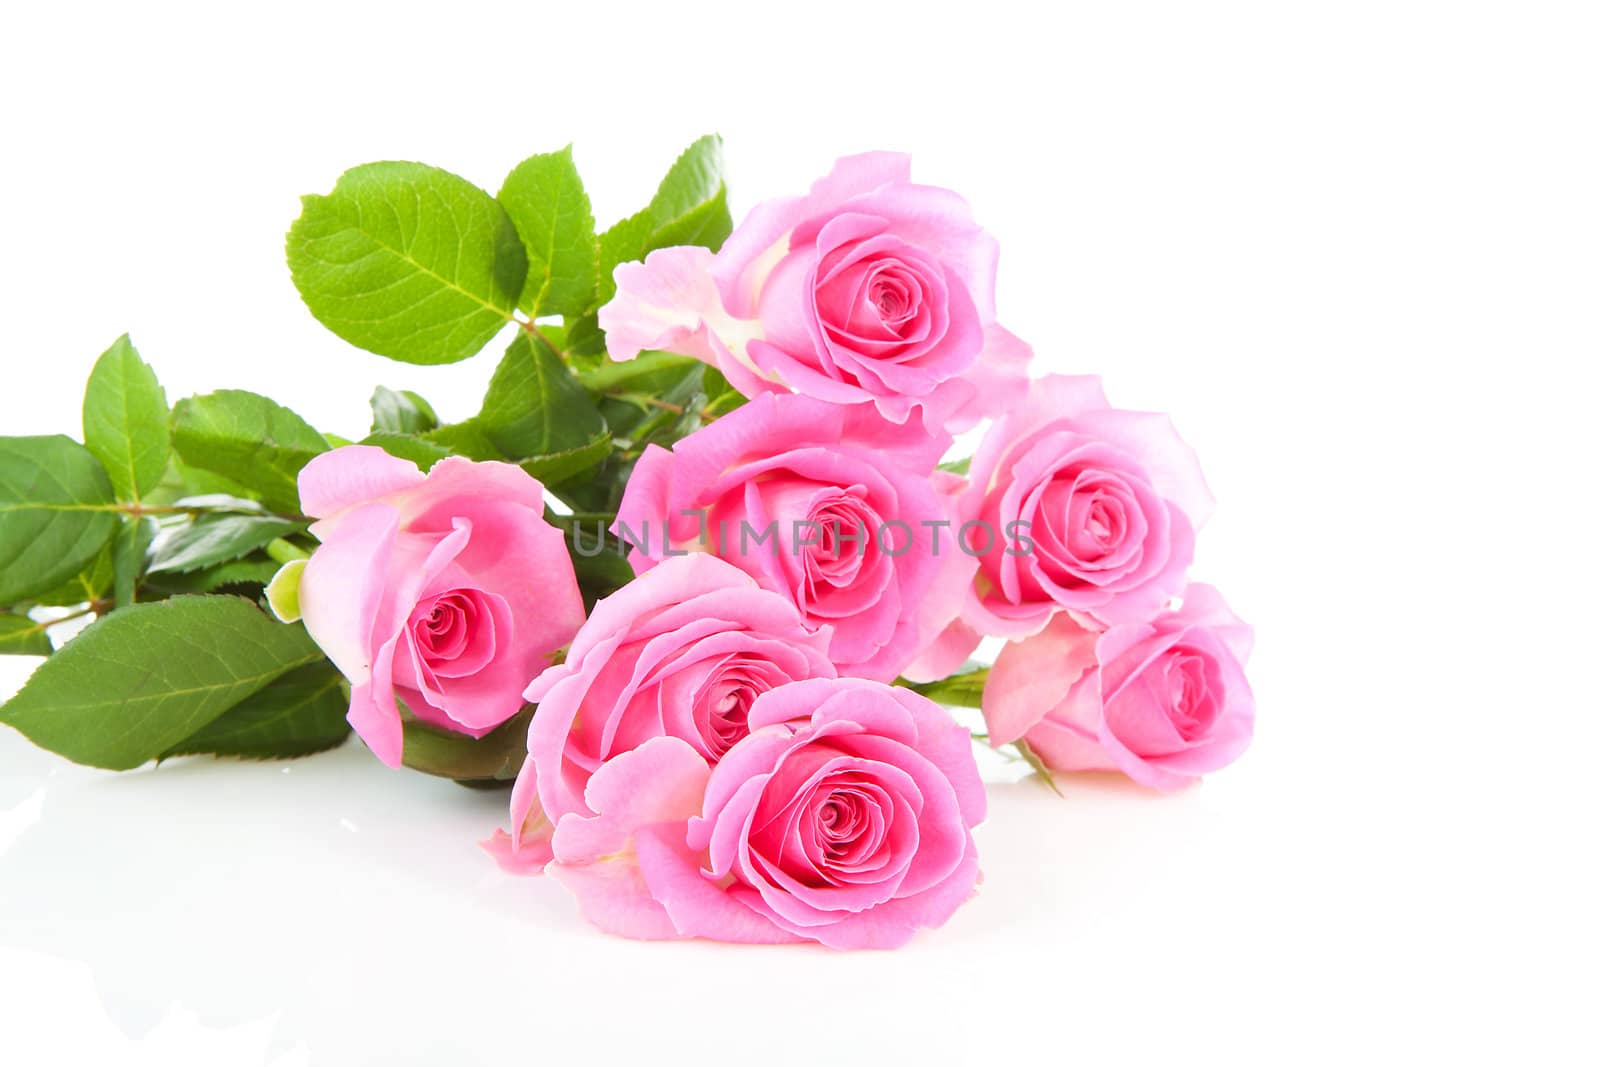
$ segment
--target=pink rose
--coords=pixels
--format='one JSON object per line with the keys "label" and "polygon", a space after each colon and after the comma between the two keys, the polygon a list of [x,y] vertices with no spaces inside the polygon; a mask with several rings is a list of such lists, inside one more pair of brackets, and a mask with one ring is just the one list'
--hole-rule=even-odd
{"label": "pink rose", "polygon": [[616,269],[617,296],[599,312],[612,358],[631,359],[642,349],[665,349],[712,362],[746,396],[789,390],[839,404],[875,404],[884,417],[900,423],[920,408],[928,425],[960,431],[1020,396],[1029,349],[995,322],[996,241],[973,222],[967,202],[948,190],[910,183],[910,157],[888,152],[846,157],[805,196],[759,204],[715,255],[702,248],[667,248]]}
{"label": "pink rose", "polygon": [[968,486],[956,505],[960,524],[972,530],[980,567],[957,620],[910,671],[917,679],[939,677],[955,668],[985,635],[1018,639],[1040,631],[1058,610],[1073,611],[1098,626],[1144,619],[1159,611],[1183,586],[1193,555],[1195,530],[1210,513],[1212,502],[1194,456],[1165,416],[1111,409],[1096,377],[1051,376],[1032,382],[1024,403],[992,424],[971,463]]}
{"label": "pink rose", "polygon": [[1253,733],[1254,700],[1243,670],[1252,644],[1252,629],[1238,619],[1211,586],[1193,584],[1185,591],[1182,606],[1145,622],[1117,625],[1100,634],[1086,629],[1065,614],[1057,616],[1042,633],[1003,649],[992,669],[982,701],[992,745],[1023,739],[1055,770],[1116,770],[1142,784],[1164,790],[1177,788],[1236,759],[1248,745]]}
{"label": "pink rose", "polygon": [[322,543],[305,567],[298,594],[307,631],[353,685],[349,721],[381,761],[397,767],[402,757],[403,733],[397,698],[421,721],[475,737],[482,736],[523,708],[522,691],[555,651],[567,643],[584,619],[583,605],[562,532],[543,521],[542,485],[514,465],[446,458],[425,475],[414,465],[370,446],[347,446],[314,458],[298,476],[302,512],[319,520],[310,530]]}
{"label": "pink rose", "polygon": [[805,397],[765,395],[676,443],[670,452],[651,445],[640,459],[625,490],[613,532],[637,544],[629,559],[640,573],[674,553],[697,549],[724,558],[796,605],[808,626],[833,628],[827,654],[842,674],[891,680],[952,615],[975,564],[958,550],[950,521],[950,501],[934,489],[930,474],[949,437],[928,435],[917,423],[887,424],[870,408],[846,408]]}
{"label": "pink rose", "polygon": [[587,918],[610,932],[641,938],[699,937],[740,942],[816,941],[834,948],[885,948],[901,946],[922,928],[939,926],[974,893],[979,874],[971,828],[984,818],[985,798],[968,735],[944,710],[911,691],[856,679],[820,679],[789,684],[761,695],[750,710],[751,733],[710,768],[689,742],[661,736],[603,765],[590,780],[587,797],[595,815],[566,815],[556,829],[549,873],[574,891]]}
{"label": "pink rose", "polygon": [[749,732],[747,717],[754,701],[763,693],[794,680],[835,675],[824,653],[829,636],[808,629],[790,601],[762,589],[739,569],[707,555],[672,558],[598,603],[573,641],[564,662],[546,669],[526,690],[527,699],[539,704],[528,735],[529,757],[517,779],[512,798],[513,852],[528,848],[537,862],[549,827],[569,812],[592,815],[583,795],[591,777],[607,761],[657,736],[684,739],[701,758],[714,763]]}

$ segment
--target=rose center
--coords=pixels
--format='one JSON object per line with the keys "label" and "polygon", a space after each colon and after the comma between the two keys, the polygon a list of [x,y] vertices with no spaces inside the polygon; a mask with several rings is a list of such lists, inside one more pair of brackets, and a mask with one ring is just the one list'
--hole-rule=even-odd
{"label": "rose center", "polygon": [[851,783],[846,779],[825,790],[814,807],[814,838],[823,870],[843,873],[860,870],[872,863],[884,845],[889,818],[884,805],[886,799],[871,786],[860,783]]}
{"label": "rose center", "polygon": [[735,684],[726,689],[714,702],[709,720],[711,746],[719,757],[748,733],[748,712],[756,694],[749,684]]}
{"label": "rose center", "polygon": [[1067,520],[1069,532],[1069,544],[1075,555],[1086,562],[1102,558],[1121,544],[1127,532],[1127,516],[1122,500],[1100,489],[1091,492],[1074,494],[1069,504]]}
{"label": "rose center", "polygon": [[1187,742],[1204,736],[1210,729],[1216,716],[1217,702],[1212,692],[1205,658],[1191,650],[1179,648],[1173,650],[1165,659],[1163,670],[1168,696],[1167,707],[1170,720],[1177,731]]}
{"label": "rose center", "polygon": [[437,598],[414,630],[421,649],[429,659],[450,660],[458,657],[468,641],[470,629],[476,615],[476,605],[465,595],[458,593],[448,593]]}
{"label": "rose center", "polygon": [[453,589],[419,602],[413,610],[408,624],[409,638],[422,665],[440,677],[459,677],[475,673],[491,660],[498,641],[509,641],[511,636],[503,600],[475,589]]}
{"label": "rose center", "polygon": [[861,570],[866,552],[872,543],[873,535],[872,521],[866,509],[856,501],[841,497],[817,507],[808,518],[816,525],[816,535],[807,546],[805,563],[808,576],[836,587],[846,586],[854,580]]}
{"label": "rose center", "polygon": [[900,325],[913,311],[912,300],[904,285],[891,278],[880,276],[872,283],[870,297],[885,325]]}

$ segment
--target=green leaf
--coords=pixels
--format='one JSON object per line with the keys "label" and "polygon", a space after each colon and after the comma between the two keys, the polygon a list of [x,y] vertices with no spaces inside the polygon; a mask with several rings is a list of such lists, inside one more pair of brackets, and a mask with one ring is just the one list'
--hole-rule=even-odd
{"label": "green leaf", "polygon": [[531,317],[543,315],[578,316],[594,305],[598,268],[595,226],[588,196],[572,159],[571,145],[560,151],[532,156],[517,166],[506,179],[497,197],[520,234],[528,260],[528,276],[517,306]]}
{"label": "green leaf", "polygon": [[657,351],[642,351],[634,359],[623,361],[609,361],[577,375],[580,382],[592,392],[603,393],[622,391],[651,393],[665,391],[685,375],[703,364],[692,357]]}
{"label": "green leaf", "polygon": [[702,421],[710,421],[730,413],[747,403],[748,399],[730,385],[720,371],[708,367],[703,375],[702,386],[707,398],[706,403],[701,413]]}
{"label": "green leaf", "polygon": [[972,458],[971,456],[939,464],[937,469],[964,477],[969,473]]}
{"label": "green leaf", "polygon": [[389,432],[374,432],[359,443],[381,448],[393,456],[413,462],[423,471],[429,470],[433,464],[451,454],[448,447],[420,436]]}
{"label": "green leaf", "polygon": [[52,645],[43,625],[23,615],[0,614],[0,654],[49,656],[52,652]]}
{"label": "green leaf", "polygon": [[351,731],[346,718],[348,704],[338,671],[325,661],[291,671],[233,707],[193,735],[164,752],[163,757],[204,754],[252,759],[276,759],[301,757],[336,747],[346,739]]}
{"label": "green leaf", "polygon": [[162,538],[147,569],[150,574],[169,572],[190,572],[248,555],[278,538],[302,529],[302,525],[276,516],[256,515],[205,515],[178,527]]}
{"label": "green leaf", "polygon": [[423,439],[427,442],[448,449],[450,453],[463,456],[476,461],[502,460],[506,458],[499,450],[475,417],[458,423],[448,424],[426,434]]}
{"label": "green leaf", "polygon": [[601,464],[612,454],[613,442],[609,434],[603,433],[587,444],[560,452],[523,458],[519,461],[522,468],[529,474],[547,486],[557,486]]}
{"label": "green leaf", "polygon": [[396,391],[378,385],[370,401],[373,414],[372,433],[422,434],[439,426],[439,420],[431,405],[419,395],[410,391]]}
{"label": "green leaf", "polygon": [[696,141],[680,156],[664,178],[647,208],[616,223],[599,237],[600,269],[597,304],[605,304],[615,293],[613,273],[617,264],[641,259],[655,249],[677,245],[694,244],[717,250],[732,230],[732,220],[727,207],[720,136],[709,135]]}
{"label": "green leaf", "polygon": [[99,357],[88,379],[83,408],[84,441],[87,448],[104,466],[119,500],[137,501],[159,484],[166,469],[170,450],[167,400],[153,370],[140,357],[126,333]]}
{"label": "green leaf", "polygon": [[114,605],[121,608],[135,604],[137,584],[145,573],[149,550],[157,530],[156,522],[150,518],[130,517],[119,527],[112,544]]}
{"label": "green leaf", "polygon": [[92,563],[113,535],[117,524],[112,484],[101,464],[88,450],[65,436],[0,437],[0,605],[14,604],[57,588]]}
{"label": "green leaf", "polygon": [[187,574],[169,573],[148,576],[144,585],[160,593],[171,594],[191,594],[212,593],[222,589],[267,585],[276,574],[281,564],[269,559],[254,558],[228,562]]}
{"label": "green leaf", "polygon": [[242,598],[214,596],[183,597],[116,610],[96,621],[44,663],[0,713],[0,721],[13,726],[38,745],[82,764],[118,770],[130,769],[163,754],[281,675],[324,658],[302,627],[279,625]]}
{"label": "green leaf", "polygon": [[711,198],[684,214],[658,226],[651,236],[648,251],[657,248],[686,245],[700,245],[714,250],[720,248],[732,231],[732,221],[726,201],[726,191],[720,188]]}
{"label": "green leaf", "polygon": [[229,478],[187,464],[174,451],[162,480],[156,488],[145,496],[143,503],[153,506],[171,505],[181,499],[199,496],[219,495],[237,498],[252,498],[258,494]]}
{"label": "green leaf", "polygon": [[589,396],[562,361],[542,340],[536,344],[525,332],[513,340],[492,379],[479,414],[474,421],[501,454],[516,459],[554,454],[588,446],[607,429]]}
{"label": "green leaf", "polygon": [[76,606],[87,602],[104,599],[113,593],[115,580],[114,563],[114,537],[81,572],[53,590],[28,598],[32,603],[43,606]]}
{"label": "green leaf", "polygon": [[983,691],[989,674],[987,666],[955,674],[942,680],[926,683],[910,683],[900,679],[896,684],[905,686],[935,702],[951,706],[974,708],[981,708]]}
{"label": "green leaf", "polygon": [[301,467],[329,447],[322,435],[291,411],[260,395],[238,390],[225,390],[179,401],[173,412],[173,442],[184,463],[216,473],[258,494],[269,509],[285,514],[299,513],[297,477]]}
{"label": "green leaf", "polygon": [[312,315],[344,340],[375,353],[413,364],[454,363],[477,353],[510,321],[527,273],[527,259],[515,227],[498,202],[467,180],[436,168],[406,161],[367,164],[345,172],[330,195],[303,197],[303,212],[288,234],[287,253],[293,279]]}
{"label": "green leaf", "polygon": [[602,413],[615,436],[626,439],[637,448],[653,441],[666,447],[700,427],[700,411],[705,401],[705,375],[710,368],[697,362],[682,365],[661,367],[658,372],[630,380],[627,392],[610,391],[602,405]]}
{"label": "green leaf", "polygon": [[[620,589],[634,579],[635,573],[623,555],[611,548],[595,551],[601,537],[592,521],[576,529],[568,528],[569,550],[577,577],[588,608],[592,609],[594,602]],[[579,553],[573,547],[575,537],[583,546],[585,552]],[[606,538],[608,544],[615,544],[614,539]]]}
{"label": "green leaf", "polygon": [[564,345],[557,345],[573,363],[593,361],[597,364],[610,361],[606,359],[607,352],[604,333],[599,327],[597,314],[591,313],[579,318],[570,319],[566,322],[564,332]]}
{"label": "green leaf", "polygon": [[614,275],[615,267],[622,263],[643,259],[652,248],[651,239],[656,227],[651,211],[647,208],[616,223],[598,236],[599,264],[599,275],[597,287],[597,306],[603,306],[616,294]]}

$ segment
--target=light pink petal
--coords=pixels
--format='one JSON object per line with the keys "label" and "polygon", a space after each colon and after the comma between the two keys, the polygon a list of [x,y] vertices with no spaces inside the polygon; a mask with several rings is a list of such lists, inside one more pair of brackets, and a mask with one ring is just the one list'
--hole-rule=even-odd
{"label": "light pink petal", "polygon": [[1097,436],[1136,458],[1147,474],[1151,484],[1161,496],[1177,505],[1196,529],[1204,525],[1214,509],[1215,502],[1202,474],[1195,452],[1179,435],[1169,416],[1164,414],[1110,409],[1086,412],[1075,419],[1074,429]]}
{"label": "light pink petal", "polygon": [[1191,583],[1183,593],[1181,606],[1176,616],[1187,623],[1205,626],[1226,644],[1241,665],[1248,662],[1254,643],[1253,628],[1234,613],[1214,587],[1200,583]]}
{"label": "light pink petal", "polygon": [[[544,520],[543,486],[520,468],[507,463],[475,463],[451,456],[432,467],[425,485],[402,501],[408,530],[447,532],[469,523],[472,535],[453,560],[476,585],[502,596],[511,609],[515,628],[511,648],[516,652],[519,689],[538,674],[546,655],[570,642],[585,618],[583,604],[563,531]],[[408,616],[411,604],[403,605]]]}
{"label": "light pink petal", "polygon": [[1051,423],[1110,407],[1098,376],[1049,375],[1029,382],[1023,402],[997,419],[985,434],[974,455],[969,472],[969,488],[962,498],[960,508],[964,520],[978,516],[984,501],[995,486],[995,477],[1011,449],[1017,444]]}
{"label": "light pink petal", "polygon": [[941,771],[955,792],[964,824],[970,829],[982,822],[987,815],[987,797],[973,751],[971,733],[953,719],[947,710],[924,697],[901,687],[888,687],[889,694],[912,712],[918,723],[918,739],[914,748]]}
{"label": "light pink petal", "polygon": [[682,935],[737,943],[764,944],[794,943],[803,939],[778,928],[770,920],[740,902],[702,872],[697,855],[689,849],[678,826],[670,825],[644,828],[635,836],[639,868],[652,896],[669,915],[674,929]]}
{"label": "light pink petal", "polygon": [[716,256],[713,275],[728,312],[739,317],[754,317],[757,300],[773,266],[790,249],[789,233],[810,217],[829,212],[849,199],[866,193],[886,183],[909,181],[910,157],[894,153],[876,152],[841,158],[829,174],[815,183],[808,196],[770,200],[757,205],[730,235]]}
{"label": "light pink petal", "polygon": [[560,819],[552,842],[557,864],[590,864],[625,850],[638,827],[650,824],[684,822],[699,813],[710,769],[704,759],[686,742],[676,737],[657,737],[604,763],[591,777],[585,791],[585,803],[596,815],[566,814]]}
{"label": "light pink petal", "polygon": [[913,682],[928,682],[941,680],[953,674],[964,664],[981,642],[983,636],[960,618],[950,623],[918,657],[900,673]]}
{"label": "light pink petal", "polygon": [[[384,503],[372,503],[355,508],[339,518],[338,535],[317,548],[303,570],[299,592],[303,621],[310,636],[353,685],[365,684],[370,677],[373,647],[391,637],[394,629],[386,626],[383,633],[374,633],[384,592],[385,576],[398,536],[399,516],[394,508]],[[311,532],[321,534],[321,522]]]}
{"label": "light pink petal", "polygon": [[911,158],[908,154],[883,151],[873,151],[839,158],[829,174],[815,182],[811,188],[808,206],[814,211],[827,211],[854,197],[864,194],[887,184],[909,182],[911,173]]}
{"label": "light pink petal", "polygon": [[642,262],[621,263],[615,268],[616,295],[598,311],[599,323],[605,333],[608,352],[613,360],[631,360],[642,350],[668,351],[714,363],[714,356],[707,339],[707,325],[725,318],[721,299],[710,273],[715,255],[708,249],[695,245],[652,250]]}
{"label": "light pink petal", "polygon": [[666,909],[654,899],[637,862],[631,857],[574,866],[551,862],[545,872],[569,890],[577,900],[580,912],[586,920],[606,933],[638,940],[675,940],[685,936],[676,929]]}
{"label": "light pink petal", "polygon": [[922,929],[940,927],[959,907],[973,896],[980,878],[977,856],[969,837],[969,844],[956,872],[943,881],[920,894],[894,899],[857,913],[844,913],[838,922],[804,926],[790,923],[778,916],[755,891],[741,888],[735,891],[736,897],[747,906],[765,916],[781,929],[835,949],[892,949],[904,946]]}
{"label": "light pink petal", "polygon": [[755,317],[760,296],[770,273],[789,248],[789,232],[808,215],[806,199],[799,196],[765,201],[755,206],[729,236],[717,254],[711,274],[729,314],[746,318]]}
{"label": "light pink petal", "polygon": [[[556,819],[572,811],[586,811],[580,792],[585,779],[575,774],[570,774],[565,752],[569,737],[594,680],[590,674],[573,670],[562,670],[558,673],[554,670],[545,672],[527,692],[534,695],[548,678],[556,681],[537,695],[538,708],[533,717],[528,736],[528,755],[513,791],[513,817],[521,805],[531,805],[535,795],[544,811]],[[608,659],[625,638],[614,633],[596,647],[595,653]]]}
{"label": "light pink petal", "polygon": [[681,739],[660,736],[603,764],[590,779],[584,799],[595,816],[567,813],[558,822],[552,842],[554,858],[545,871],[573,892],[586,919],[607,932],[637,939],[668,939],[680,936],[663,908],[654,900],[637,861],[634,842],[636,833],[648,825],[674,826],[681,837],[685,821],[699,810],[709,769],[703,759]]}
{"label": "light pink petal", "polygon": [[1115,768],[1139,784],[1165,792],[1173,791],[1186,787],[1198,779],[1199,773],[1188,773],[1167,769],[1158,761],[1142,758],[1124,745],[1110,729],[1102,729],[1099,738],[1099,742]]}
{"label": "light pink petal", "polygon": [[1057,605],[1047,601],[1016,604],[1008,600],[999,589],[991,589],[984,595],[973,589],[964,602],[961,619],[967,626],[986,636],[1017,640],[1029,637],[1044,629],[1057,612]]}
{"label": "light pink petal", "polygon": [[1081,677],[1097,667],[1095,648],[1099,636],[1085,629],[1063,612],[1039,633],[1022,641],[1006,644],[992,668],[983,693],[983,713],[989,729],[990,745],[1003,745],[1024,737],[1062,701]]}
{"label": "light pink petal", "polygon": [[551,858],[547,833],[541,848],[535,839],[520,847],[507,831],[497,829],[491,837],[479,844],[496,862],[505,873],[516,875],[539,875]]}
{"label": "light pink petal", "polygon": [[1119,765],[1101,744],[1098,731],[1088,732],[1074,723],[1060,721],[1050,718],[1039,723],[1027,733],[1025,740],[1047,767],[1057,771],[1119,771]]}
{"label": "light pink petal", "polygon": [[314,457],[299,473],[298,480],[301,510],[305,515],[315,518],[326,518],[343,509],[412,488],[423,481],[424,476],[414,463],[392,456],[381,448],[351,444]]}
{"label": "light pink petal", "polygon": [[1029,386],[1027,371],[1033,355],[1031,346],[997,324],[989,324],[984,331],[984,346],[977,363],[960,381],[969,387],[948,410],[940,411],[930,401],[930,409],[937,412],[943,426],[951,433],[964,433],[986,417],[997,416],[1017,408],[1026,396]]}
{"label": "light pink petal", "polygon": [[350,706],[347,718],[353,729],[379,760],[392,769],[401,766],[403,750],[403,727],[394,694],[391,674],[395,643],[392,639],[375,651],[370,682],[353,686]]}

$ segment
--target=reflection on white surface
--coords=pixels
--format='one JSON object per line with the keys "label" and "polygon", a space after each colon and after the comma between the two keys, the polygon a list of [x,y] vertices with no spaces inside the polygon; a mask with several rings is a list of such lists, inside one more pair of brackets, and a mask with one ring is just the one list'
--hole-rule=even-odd
{"label": "reflection on white surface", "polygon": [[[1121,899],[1152,898],[1185,861],[1184,839],[1206,812],[1201,794],[1162,801],[1108,780],[1072,788],[1065,802],[996,757],[984,760],[996,781],[990,823],[979,832],[988,879],[979,897],[947,926],[898,953],[841,954],[811,946],[756,948],[703,944],[644,945],[608,938],[584,925],[559,885],[501,874],[475,844],[502,821],[505,797],[382,767],[358,744],[293,763],[247,763],[189,759],[119,775],[75,767],[3,731],[0,742],[0,842],[14,837],[0,855],[0,952],[19,962],[34,954],[87,964],[103,1011],[127,1039],[144,1040],[174,1024],[230,1032],[265,1061],[433,1063],[502,1057],[536,1026],[554,1027],[537,1045],[581,1052],[600,1040],[650,1046],[650,1033],[680,1033],[701,1013],[771,1013],[776,1006],[840,999],[852,1007],[830,1022],[830,1033],[860,1049],[945,1063],[962,1060],[978,1027],[927,1026],[932,995],[968,998],[978,1013],[1005,987],[1003,973],[979,977],[983,963],[1047,949],[1040,934],[1093,925],[1104,893]],[[1113,863],[1132,857],[1121,884],[1077,878],[1084,857]],[[815,1060],[799,1047],[774,1051],[778,1062]]]}

